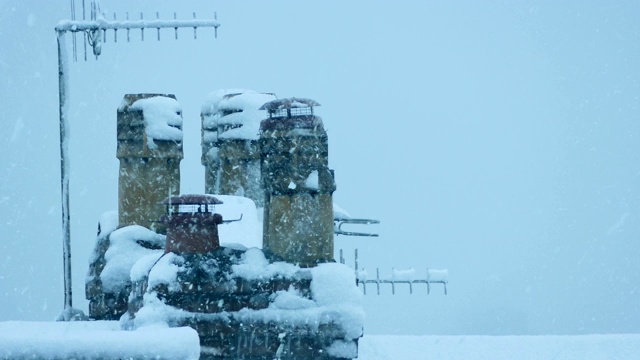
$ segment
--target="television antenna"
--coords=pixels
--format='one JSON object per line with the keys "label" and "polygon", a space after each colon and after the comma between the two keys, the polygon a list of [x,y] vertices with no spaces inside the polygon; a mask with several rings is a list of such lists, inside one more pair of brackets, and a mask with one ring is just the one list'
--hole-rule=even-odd
{"label": "television antenna", "polygon": [[[433,269],[427,268],[425,274],[420,276],[416,270],[412,268],[408,269],[398,269],[392,268],[391,272],[391,276],[380,276],[380,268],[376,268],[376,275],[375,279],[370,278],[366,270],[359,267],[358,249],[354,249],[354,269],[357,287],[362,286],[363,293],[367,295],[367,284],[375,284],[377,295],[381,294],[381,285],[391,285],[391,293],[396,295],[396,285],[408,285],[409,294],[413,294],[413,289],[414,285],[426,285],[427,289],[427,294],[430,294],[432,284],[438,284],[443,286],[444,294],[447,295],[447,287],[449,280],[448,269]],[[339,262],[342,264],[347,264],[342,249],[340,249],[339,256]]]}
{"label": "television antenna", "polygon": [[155,13],[155,19],[146,20],[141,12],[139,20],[131,20],[128,11],[123,20],[118,20],[117,15],[113,12],[113,20],[107,20],[107,15],[101,11],[98,0],[92,0],[90,4],[90,19],[86,20],[86,11],[85,0],[82,0],[82,20],[76,20],[76,13],[75,0],[70,0],[71,10],[71,20],[61,20],[55,27],[57,37],[58,59],[59,103],[61,178],[63,253],[64,287],[64,308],[56,320],[63,321],[80,320],[86,318],[82,311],[72,307],[72,286],[70,240],[69,185],[69,131],[68,114],[69,105],[68,86],[68,71],[69,67],[66,40],[66,34],[70,32],[73,36],[73,60],[77,62],[77,44],[76,37],[77,33],[82,33],[84,41],[84,60],[87,61],[87,45],[91,47],[96,60],[102,51],[102,46],[107,40],[107,30],[113,30],[113,43],[118,42],[118,30],[126,31],[127,43],[131,40],[131,31],[140,30],[141,41],[145,40],[145,30],[155,31],[157,40],[160,41],[161,29],[174,29],[174,38],[178,40],[178,29],[193,28],[193,37],[197,40],[197,29],[203,27],[213,28],[217,39],[217,30],[220,25],[215,14],[213,19],[198,19],[194,11],[190,20],[178,20],[175,11],[171,20],[161,20],[158,12]]}

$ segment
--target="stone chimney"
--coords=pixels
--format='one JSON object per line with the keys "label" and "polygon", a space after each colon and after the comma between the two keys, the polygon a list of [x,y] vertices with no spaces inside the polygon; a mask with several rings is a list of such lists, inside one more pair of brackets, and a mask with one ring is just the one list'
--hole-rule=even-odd
{"label": "stone chimney", "polygon": [[180,162],[183,158],[182,133],[182,109],[173,94],[126,94],[117,112],[117,157],[120,161],[119,174],[119,227],[136,224],[157,231],[161,224],[157,222],[164,213],[164,209],[160,204],[166,197],[179,194],[180,190]]}
{"label": "stone chimney", "polygon": [[276,100],[266,103],[260,108],[268,111],[268,118],[262,121],[260,127],[260,139],[261,175],[265,193],[263,247],[265,253],[277,260],[282,260],[306,267],[333,260],[333,224],[332,193],[336,190],[333,172],[328,167],[328,139],[321,118],[313,115],[313,107],[320,104],[310,99],[289,98]]}
{"label": "stone chimney", "polygon": [[264,112],[259,110],[260,105],[275,99],[275,95],[267,93],[259,93],[247,90],[222,90],[212,94],[202,108],[201,116],[202,120],[202,163],[205,167],[205,192],[209,194],[240,195],[252,199],[261,208],[264,204],[262,185],[260,179],[260,156],[258,148],[259,129],[260,121],[264,119]]}

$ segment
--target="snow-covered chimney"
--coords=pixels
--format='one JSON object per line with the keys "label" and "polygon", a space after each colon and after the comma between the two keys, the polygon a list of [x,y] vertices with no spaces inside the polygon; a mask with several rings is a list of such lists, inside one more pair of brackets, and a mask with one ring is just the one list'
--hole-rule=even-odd
{"label": "snow-covered chimney", "polygon": [[268,93],[259,93],[248,90],[221,90],[211,94],[201,109],[202,127],[202,163],[205,167],[205,192],[211,194],[237,195],[247,197],[253,200],[259,208],[263,206],[263,191],[260,179],[260,157],[258,149],[259,127],[260,123],[265,117],[264,111],[259,110],[260,106],[264,103],[275,99],[275,95]]}
{"label": "snow-covered chimney", "polygon": [[117,112],[117,157],[120,161],[119,176],[119,227],[137,224],[153,230],[161,230],[158,221],[164,212],[164,208],[160,205],[161,201],[170,196],[180,194],[180,162],[183,158],[182,135],[182,110],[174,95],[168,94],[126,94]]}
{"label": "snow-covered chimney", "polygon": [[265,193],[263,244],[264,251],[274,258],[297,264],[304,267],[311,267],[319,263],[333,261],[333,221],[332,194],[336,189],[332,170],[328,166],[328,139],[321,118],[313,114],[313,107],[320,104],[310,99],[289,98],[270,101],[260,108],[268,111],[269,117],[261,122],[260,133],[261,176]]}

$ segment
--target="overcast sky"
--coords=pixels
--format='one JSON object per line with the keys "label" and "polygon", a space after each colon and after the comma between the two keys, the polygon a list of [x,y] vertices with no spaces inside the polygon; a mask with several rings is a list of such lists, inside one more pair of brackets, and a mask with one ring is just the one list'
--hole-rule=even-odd
{"label": "overcast sky", "polygon": [[[380,238],[337,238],[336,249],[344,248],[350,264],[354,247],[359,249],[361,265],[371,273],[389,274],[392,268],[449,268],[449,295],[443,296],[440,288],[416,290],[414,295],[392,295],[387,287],[381,296],[366,295],[367,332],[409,334],[572,334],[640,331],[640,22],[640,3],[629,1],[491,2],[463,1],[304,1],[249,2],[103,0],[103,10],[137,18],[142,10],[147,18],[160,17],[190,17],[193,10],[203,19],[216,12],[222,25],[216,40],[211,30],[199,29],[197,42],[187,29],[176,42],[171,31],[163,31],[161,43],[149,31],[143,44],[134,30],[129,44],[121,31],[116,45],[110,32],[99,60],[83,61],[82,37],[78,37],[79,62],[71,64],[71,210],[74,304],[85,309],[84,280],[100,214],[117,208],[116,109],[126,93],[150,92],[175,94],[184,108],[185,158],[182,163],[182,192],[202,193],[204,177],[200,159],[200,107],[209,93],[222,88],[241,88],[316,99],[329,136],[331,168],[335,169],[338,188],[333,199],[353,216],[378,218]],[[47,320],[53,318],[63,306],[56,43],[54,25],[69,16],[69,1],[0,1],[0,243],[0,319]]]}

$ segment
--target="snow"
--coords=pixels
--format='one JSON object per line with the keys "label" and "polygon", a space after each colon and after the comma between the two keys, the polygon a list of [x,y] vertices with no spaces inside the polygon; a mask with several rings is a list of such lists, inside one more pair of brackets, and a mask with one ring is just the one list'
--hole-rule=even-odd
{"label": "snow", "polygon": [[414,268],[405,270],[401,269],[394,269],[396,268],[392,269],[392,279],[395,281],[409,281],[411,282],[415,280],[415,276],[416,272]]}
{"label": "snow", "polygon": [[137,111],[142,109],[145,123],[145,130],[148,142],[148,148],[153,149],[158,146],[154,143],[154,139],[165,140],[182,141],[183,136],[182,129],[182,110],[180,105],[175,99],[163,96],[156,96],[135,101],[129,108]]}
{"label": "snow", "polygon": [[275,99],[275,95],[271,94],[258,93],[252,90],[240,89],[223,89],[210,93],[200,111],[204,114],[214,114],[222,110],[243,110],[249,108],[257,109],[265,103]]}
{"label": "snow", "polygon": [[[219,125],[244,125],[246,121],[246,112],[251,109],[245,110],[243,107],[239,109],[228,109],[234,111],[242,110],[243,111],[235,112],[231,113],[218,118],[217,123]],[[218,109],[221,110],[226,110],[224,109]]]}
{"label": "snow", "polygon": [[[142,240],[163,246],[165,237],[138,226],[132,226],[118,230],[112,237],[112,245],[106,255],[107,265],[101,276],[104,287],[105,278],[109,285],[115,286],[119,289],[126,284],[122,281],[117,281],[115,273],[120,276],[128,270],[132,283],[141,280],[148,275],[150,287],[162,283],[172,285],[175,281],[181,258],[174,254],[168,254],[158,260],[164,251],[159,250],[149,250],[141,247],[134,241]],[[224,203],[217,204],[214,211],[221,214],[224,220],[238,219],[242,216],[241,221],[218,225],[221,246],[244,250],[251,247],[259,248],[262,244],[262,225],[258,218],[257,210],[254,202],[250,199],[243,197],[228,195],[213,195]],[[273,264],[265,268],[258,258],[258,267],[251,276],[262,276],[259,272],[264,271],[268,274],[292,274],[297,270],[281,264],[277,265]],[[108,230],[117,226],[117,213],[105,213],[101,221]],[[120,252],[126,252],[125,258],[112,259]],[[112,220],[109,216],[115,216],[115,226]],[[150,268],[157,262],[150,273]],[[118,244],[113,243],[114,239]]]}
{"label": "snow", "polygon": [[259,134],[260,120],[264,119],[264,116],[261,114],[253,114],[253,112],[243,112],[247,118],[251,117],[251,118],[259,121],[246,121],[243,126],[227,130],[219,134],[218,137],[220,139],[239,139],[256,140],[259,138]]}
{"label": "snow", "polygon": [[260,310],[255,310],[244,308],[239,311],[233,313],[211,314],[192,314],[191,317],[200,318],[211,318],[212,315],[216,317],[231,317],[240,322],[261,322],[266,323],[275,322],[289,326],[304,326],[316,331],[320,324],[336,324],[340,326],[346,331],[345,336],[348,340],[357,338],[363,333],[360,321],[364,318],[361,316],[354,316],[355,312],[344,307],[330,306],[318,306],[306,308],[299,308],[294,310],[286,309],[282,309],[272,306],[268,308]]}
{"label": "snow", "polygon": [[427,272],[427,280],[431,282],[441,281],[445,282],[448,282],[448,270],[446,269],[428,269]]}
{"label": "snow", "polygon": [[164,250],[153,250],[142,247],[137,241],[144,241],[163,248],[165,241],[165,236],[161,235],[141,226],[136,225],[132,225],[117,230],[111,233],[110,238],[110,246],[105,255],[106,264],[100,276],[102,282],[103,290],[107,293],[118,293],[124,289],[128,282],[133,265],[140,259],[149,254],[161,254]]}
{"label": "snow", "polygon": [[[205,155],[206,159],[211,162],[215,161],[219,161],[219,149],[216,147],[212,147]],[[209,137],[208,134],[207,137]],[[205,140],[208,141],[210,140]]]}
{"label": "snow", "polygon": [[134,331],[122,331],[118,322],[112,321],[78,322],[33,322],[9,321],[0,323],[0,359],[18,359],[22,358],[37,359],[122,359],[126,358],[145,359],[198,359],[200,350],[199,339],[196,331],[188,327],[174,328],[144,328]]}
{"label": "snow", "polygon": [[368,276],[368,272],[364,269],[359,269],[361,270],[357,270],[357,279],[362,282],[367,280]]}
{"label": "snow", "polygon": [[[239,277],[251,280],[264,280],[277,277],[290,278],[311,278],[311,296],[304,295],[293,286],[286,291],[279,291],[270,296],[270,305],[266,309],[255,310],[246,308],[233,312],[209,313],[192,313],[164,304],[153,290],[154,283],[159,279],[171,287],[181,264],[180,259],[174,260],[167,255],[160,259],[149,275],[149,287],[143,298],[144,305],[136,314],[134,319],[123,318],[123,327],[166,326],[179,323],[185,319],[227,320],[234,319],[240,322],[275,322],[297,326],[316,328],[322,324],[334,323],[345,331],[345,340],[351,340],[360,337],[363,329],[364,315],[361,302],[363,296],[356,285],[353,271],[345,265],[333,263],[322,264],[312,269],[302,269],[295,265],[283,262],[269,263],[260,249],[251,248],[244,253],[237,264],[232,264],[229,279]],[[155,274],[156,267],[160,268],[160,275]],[[171,269],[171,263],[178,266]]]}
{"label": "snow", "polygon": [[164,253],[157,251],[144,256],[136,261],[132,267],[130,273],[130,278],[133,283],[144,280],[144,278],[148,276],[151,269],[156,263]]}
{"label": "snow", "polygon": [[359,353],[358,360],[405,360],[428,359],[451,360],[494,360],[498,359],[541,360],[551,359],[558,360],[636,360],[640,351],[640,334],[614,334],[608,335],[560,336],[410,336],[366,335],[359,341]]}
{"label": "snow", "polygon": [[218,141],[218,137],[217,130],[213,131],[212,131],[205,129],[202,134],[202,141],[208,143],[214,143]]}
{"label": "snow", "polygon": [[284,262],[279,262],[269,263],[264,254],[259,248],[249,248],[242,256],[242,258],[239,264],[232,265],[232,271],[234,275],[250,280],[261,279],[269,279],[278,276],[291,277],[298,272],[300,268],[292,264]]}
{"label": "snow", "polygon": [[[104,241],[107,237],[111,233],[116,230],[119,224],[119,219],[117,211],[107,211],[102,214],[99,219],[98,225],[98,229],[97,242]],[[94,246],[91,254],[89,258],[89,262],[90,264],[96,261],[99,257],[98,246]]]}
{"label": "snow", "polygon": [[127,329],[132,329],[150,327],[167,327],[182,319],[191,317],[191,313],[185,311],[174,307],[165,305],[157,296],[157,293],[153,292],[148,292],[143,295],[144,306],[136,313],[132,324],[130,323],[131,319],[127,318],[126,313],[121,319],[121,327]]}
{"label": "snow", "polygon": [[333,205],[333,209],[334,219],[347,219],[351,218],[351,217],[347,211],[334,202]]}
{"label": "snow", "polygon": [[171,253],[167,253],[158,260],[149,273],[148,284],[148,288],[153,288],[161,284],[166,284],[170,291],[178,290],[180,286],[177,282],[177,275],[179,271],[185,269],[180,266],[184,263],[184,259],[178,255]]}
{"label": "snow", "polygon": [[215,212],[219,213],[223,216],[223,220],[231,220],[240,218],[241,215],[243,220],[236,222],[226,223],[218,225],[219,238],[221,246],[230,246],[233,244],[240,244],[247,248],[255,247],[262,248],[262,223],[258,217],[258,210],[253,200],[245,197],[230,195],[221,195],[215,194],[214,196],[224,203],[216,205]]}
{"label": "snow", "polygon": [[130,29],[153,28],[159,29],[162,28],[200,27],[217,27],[221,24],[215,20],[201,19],[177,20],[126,20],[121,21],[113,20],[107,20],[100,17],[95,20],[89,21],[85,21],[65,20],[59,21],[55,28],[58,31],[79,31],[101,29]]}
{"label": "snow", "polygon": [[339,358],[356,358],[358,354],[358,347],[354,341],[350,341],[336,340],[326,349],[329,355]]}
{"label": "snow", "polygon": [[319,171],[315,170],[311,172],[307,178],[304,183],[304,186],[309,189],[318,190],[319,188],[318,172]]}
{"label": "snow", "polygon": [[260,122],[266,118],[266,113],[258,109],[265,103],[275,99],[275,95],[271,94],[258,93],[252,90],[236,89],[223,89],[210,94],[201,109],[203,120],[203,126],[208,129],[216,128],[220,125],[230,125],[233,127],[217,134],[218,139],[234,139],[257,140],[259,137],[259,130]]}
{"label": "snow", "polygon": [[315,302],[302,296],[298,290],[292,287],[287,291],[279,291],[274,294],[273,302],[270,305],[271,308],[287,310],[292,310],[313,308],[318,306]]}
{"label": "snow", "polygon": [[309,107],[309,104],[297,101],[293,101],[290,106],[291,107],[293,108],[298,107]]}
{"label": "snow", "polygon": [[116,230],[119,224],[118,211],[108,211],[104,213],[100,216],[99,223],[100,232],[99,236],[105,236]]}
{"label": "snow", "polygon": [[338,322],[342,325],[346,332],[346,339],[352,339],[357,338],[361,333],[363,328],[365,315],[362,306],[362,293],[356,285],[355,276],[353,270],[345,265],[336,263],[321,264],[311,269],[312,276],[311,289],[313,299],[317,302],[320,307],[327,307],[333,309],[339,318]]}
{"label": "snow", "polygon": [[[452,360],[484,360],[507,359],[530,360],[636,360],[640,351],[640,334],[620,334],[569,336],[435,336],[365,335],[358,342],[358,360],[412,360],[429,359]],[[200,350],[198,335],[192,328],[168,328],[157,324],[142,327],[134,331],[121,331],[119,322],[109,321],[81,322],[36,322],[9,321],[0,323],[0,359],[35,358],[60,358],[107,359],[130,358],[163,359],[198,359]],[[353,355],[354,343],[347,341],[336,341],[326,350],[332,355]]]}
{"label": "snow", "polygon": [[362,294],[355,285],[355,276],[352,269],[343,264],[333,263],[325,263],[310,269],[313,279],[311,286],[313,297],[320,305],[353,305],[360,306],[362,299]]}

